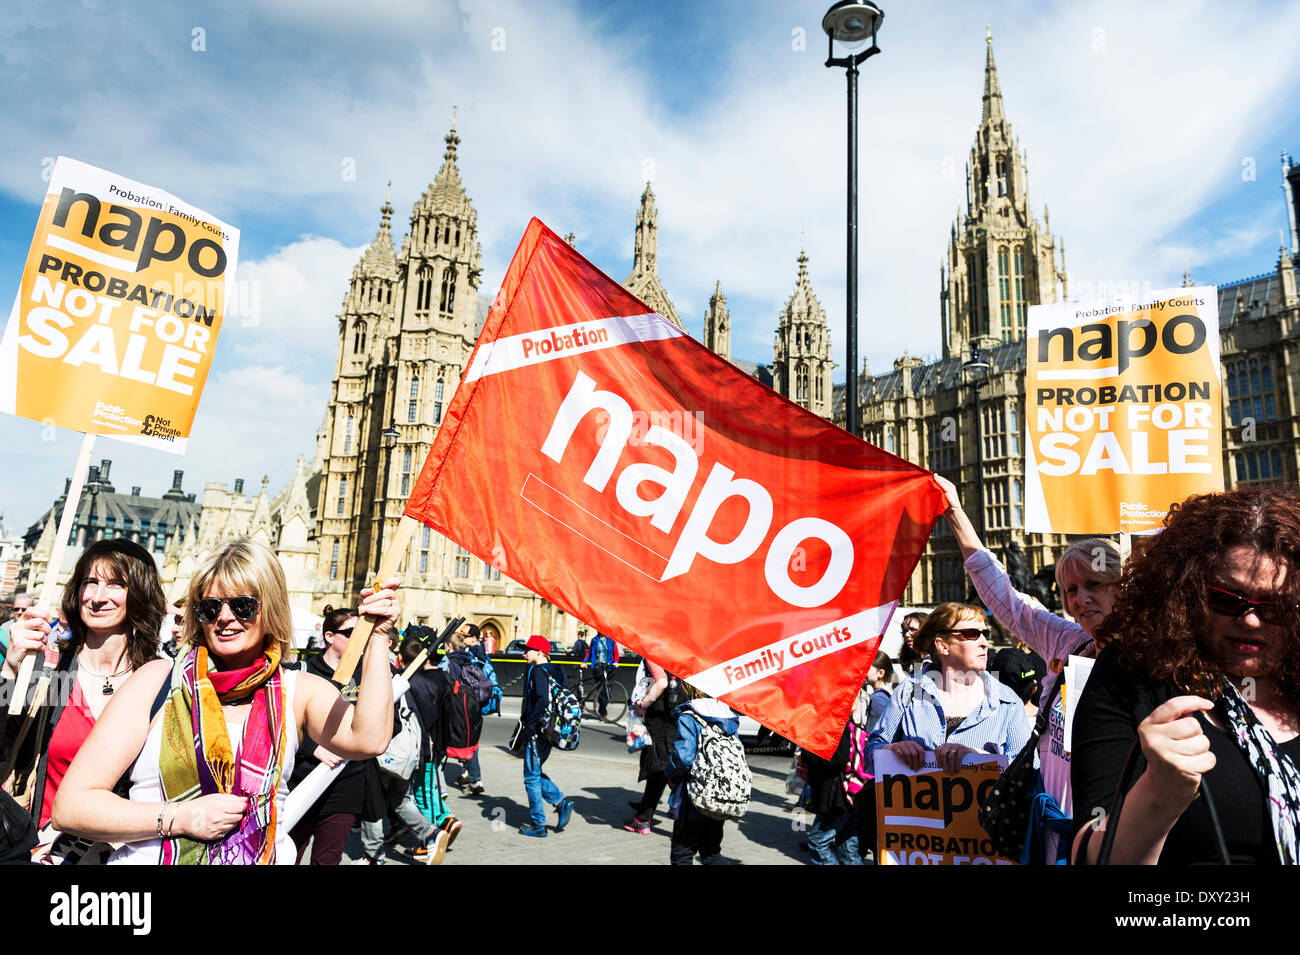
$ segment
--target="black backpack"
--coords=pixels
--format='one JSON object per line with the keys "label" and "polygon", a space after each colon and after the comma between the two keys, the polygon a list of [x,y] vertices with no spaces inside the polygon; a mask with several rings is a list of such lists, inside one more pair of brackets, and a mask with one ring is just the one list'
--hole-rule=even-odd
{"label": "black backpack", "polygon": [[482,716],[479,702],[473,688],[466,682],[452,677],[447,672],[435,670],[430,673],[441,685],[440,741],[447,756],[456,759],[467,759],[473,755],[477,747],[482,731]]}

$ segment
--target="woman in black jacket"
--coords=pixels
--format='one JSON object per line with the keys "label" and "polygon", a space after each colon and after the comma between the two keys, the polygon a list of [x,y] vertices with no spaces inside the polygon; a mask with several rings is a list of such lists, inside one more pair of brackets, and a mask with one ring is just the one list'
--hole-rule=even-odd
{"label": "woman in black jacket", "polygon": [[1106,830],[1127,760],[1134,760],[1125,799],[1114,830],[1111,862],[1127,864],[1184,864],[1221,862],[1220,831],[1230,862],[1300,863],[1297,833],[1300,823],[1300,508],[1300,497],[1291,489],[1247,485],[1230,492],[1191,497],[1166,517],[1165,528],[1126,565],[1112,613],[1096,634],[1104,646],[1084,690],[1073,725],[1072,789],[1082,857],[1095,861],[1102,841],[1091,830]]}

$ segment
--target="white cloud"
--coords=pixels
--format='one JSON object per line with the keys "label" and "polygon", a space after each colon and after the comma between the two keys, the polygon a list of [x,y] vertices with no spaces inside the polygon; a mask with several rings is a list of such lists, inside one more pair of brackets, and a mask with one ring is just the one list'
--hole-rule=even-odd
{"label": "white cloud", "polygon": [[237,268],[239,311],[228,317],[221,335],[222,346],[238,360],[264,364],[279,361],[310,369],[314,374],[332,377],[338,338],[337,319],[353,268],[366,248],[347,248],[335,239],[306,236],[261,260],[240,263]]}

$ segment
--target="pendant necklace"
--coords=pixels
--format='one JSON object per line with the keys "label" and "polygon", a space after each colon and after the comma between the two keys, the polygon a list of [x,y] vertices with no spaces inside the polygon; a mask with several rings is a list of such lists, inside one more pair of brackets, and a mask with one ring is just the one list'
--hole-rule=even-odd
{"label": "pendant necklace", "polygon": [[[103,674],[92,670],[82,662],[78,667],[94,677],[103,679],[102,694],[106,696],[114,694],[114,688],[110,681],[112,679],[130,672],[135,667],[128,665],[122,669],[110,674]],[[125,649],[122,654],[125,655]],[[120,663],[121,657],[118,658]]]}

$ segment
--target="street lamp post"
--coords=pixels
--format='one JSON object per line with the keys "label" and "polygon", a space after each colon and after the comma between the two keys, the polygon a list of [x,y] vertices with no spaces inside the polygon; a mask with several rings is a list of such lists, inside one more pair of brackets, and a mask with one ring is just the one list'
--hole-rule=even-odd
{"label": "street lamp post", "polygon": [[981,387],[986,379],[991,366],[983,358],[979,344],[972,344],[970,359],[963,363],[963,371],[982,372],[983,374],[973,380],[975,403],[975,427],[974,431],[976,448],[976,489],[979,501],[978,515],[980,537],[987,545],[984,496],[982,488],[983,469]]}
{"label": "street lamp post", "polygon": [[381,434],[385,447],[385,461],[381,502],[381,517],[376,548],[375,564],[376,570],[381,563],[383,542],[386,528],[386,512],[389,483],[389,477],[392,453],[396,442],[400,435],[395,426],[395,418],[393,418],[388,429],[384,430]]}
{"label": "street lamp post", "polygon": [[[876,43],[876,33],[883,19],[883,11],[873,3],[859,0],[840,0],[831,6],[823,18],[822,25],[828,36],[828,56],[825,67],[844,66],[847,74],[848,159],[847,181],[846,370],[846,429],[857,437],[859,433],[858,381],[857,366],[858,337],[857,330],[857,267],[858,261],[857,176],[857,94],[858,64],[881,51]],[[838,58],[834,56],[834,44],[838,40],[849,55]]]}

